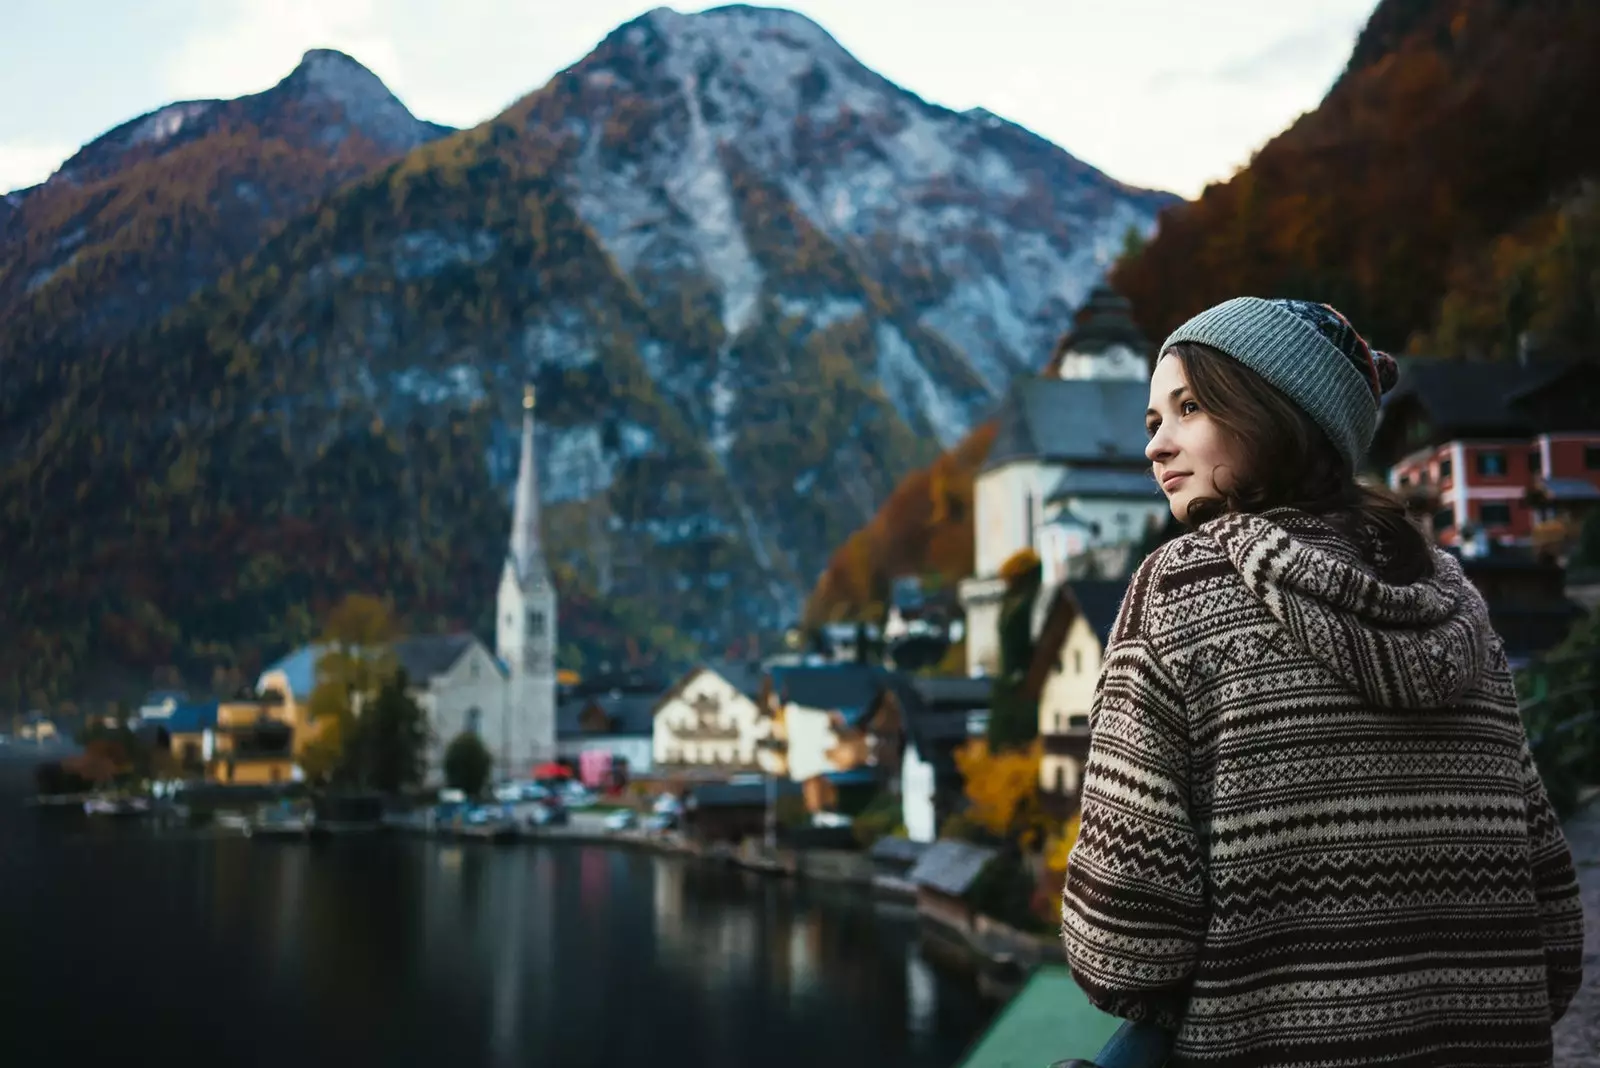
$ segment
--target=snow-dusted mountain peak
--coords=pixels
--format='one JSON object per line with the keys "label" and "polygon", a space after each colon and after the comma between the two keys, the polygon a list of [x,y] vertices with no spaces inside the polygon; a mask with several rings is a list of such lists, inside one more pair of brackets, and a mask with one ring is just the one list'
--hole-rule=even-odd
{"label": "snow-dusted mountain peak", "polygon": [[438,136],[443,128],[416,118],[375,73],[347,54],[335,49],[320,48],[307,51],[298,66],[279,84],[278,89],[292,93],[307,101],[333,104],[341,108],[349,122],[381,145],[396,150],[408,149]]}

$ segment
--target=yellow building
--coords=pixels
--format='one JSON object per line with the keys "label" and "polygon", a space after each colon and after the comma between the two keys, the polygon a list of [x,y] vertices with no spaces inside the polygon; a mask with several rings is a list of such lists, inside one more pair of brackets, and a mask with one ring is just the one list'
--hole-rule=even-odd
{"label": "yellow building", "polygon": [[207,779],[213,782],[246,785],[264,785],[290,782],[295,780],[296,727],[293,710],[280,700],[266,699],[251,701],[228,701],[217,704],[216,723],[206,767]]}
{"label": "yellow building", "polygon": [[1037,700],[1038,729],[1045,748],[1040,767],[1040,791],[1048,810],[1063,817],[1076,810],[1090,742],[1089,716],[1097,687],[1102,657],[1128,584],[1125,580],[1084,580],[1068,582],[1042,595],[1050,598],[1036,637],[1035,651],[1026,682],[1028,694]]}

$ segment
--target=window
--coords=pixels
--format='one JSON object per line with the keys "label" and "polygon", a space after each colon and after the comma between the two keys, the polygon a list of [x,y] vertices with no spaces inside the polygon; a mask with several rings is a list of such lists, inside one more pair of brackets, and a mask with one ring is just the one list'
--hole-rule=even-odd
{"label": "window", "polygon": [[1088,714],[1074,714],[1069,717],[1069,726],[1073,728],[1088,728],[1089,724],[1089,718]]}
{"label": "window", "polygon": [[1479,506],[1479,518],[1483,526],[1505,526],[1511,524],[1511,509],[1509,504],[1501,503],[1484,503]]}
{"label": "window", "polygon": [[1452,477],[1453,467],[1452,460],[1447,458],[1440,461],[1439,466],[1439,480],[1443,481]]}
{"label": "window", "polygon": [[543,614],[536,610],[530,610],[527,617],[527,636],[532,637],[540,637],[544,636],[545,622]]}
{"label": "window", "polygon": [[481,736],[481,725],[482,715],[481,710],[476,707],[468,708],[465,718],[465,729],[468,733]]}
{"label": "window", "polygon": [[1500,451],[1481,452],[1476,455],[1476,468],[1479,475],[1487,477],[1501,477],[1507,473],[1507,462],[1505,453]]}
{"label": "window", "polygon": [[1401,474],[1396,481],[1399,488],[1407,488],[1410,484],[1410,474]]}
{"label": "window", "polygon": [[1454,510],[1447,508],[1435,512],[1433,516],[1433,526],[1436,531],[1443,531],[1451,529],[1454,525]]}
{"label": "window", "polygon": [[1584,454],[1585,470],[1594,471],[1600,470],[1600,445],[1586,445]]}
{"label": "window", "polygon": [[1083,674],[1082,654],[1081,650],[1074,649],[1072,654],[1073,660],[1073,671],[1075,675],[1079,675]]}
{"label": "window", "polygon": [[1528,451],[1528,469],[1530,474],[1537,475],[1542,474],[1543,465],[1542,462],[1542,455],[1539,449],[1535,448]]}

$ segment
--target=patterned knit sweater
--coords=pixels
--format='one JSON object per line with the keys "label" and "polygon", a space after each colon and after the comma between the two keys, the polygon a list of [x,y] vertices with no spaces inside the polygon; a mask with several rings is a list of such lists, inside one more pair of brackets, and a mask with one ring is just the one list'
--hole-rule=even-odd
{"label": "patterned knit sweater", "polygon": [[1528,748],[1501,642],[1489,626],[1485,604],[1453,558],[1439,552],[1435,577],[1408,586],[1386,585],[1333,528],[1302,512],[1221,517],[1154,552],[1132,579],[1109,644],[1094,706],[1079,838],[1070,858],[1064,896],[1064,937],[1072,972],[1092,1001],[1110,1014],[1178,1029],[1170,1065],[1295,1066],[1549,1065],[1552,1027],[1580,985],[1583,921],[1571,856]]}

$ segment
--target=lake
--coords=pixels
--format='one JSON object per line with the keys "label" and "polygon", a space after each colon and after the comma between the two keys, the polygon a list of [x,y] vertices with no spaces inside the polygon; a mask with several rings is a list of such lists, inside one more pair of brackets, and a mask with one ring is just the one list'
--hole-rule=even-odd
{"label": "lake", "polygon": [[286,1065],[659,1065],[863,1068],[950,1068],[997,1009],[978,994],[975,978],[925,960],[913,911],[848,890],[809,886],[642,852],[571,844],[469,845],[390,836],[312,844],[265,842],[23,810],[17,797],[0,795],[0,961],[0,1015],[8,1064],[76,1064],[129,1056],[175,1068],[239,1064]]}

